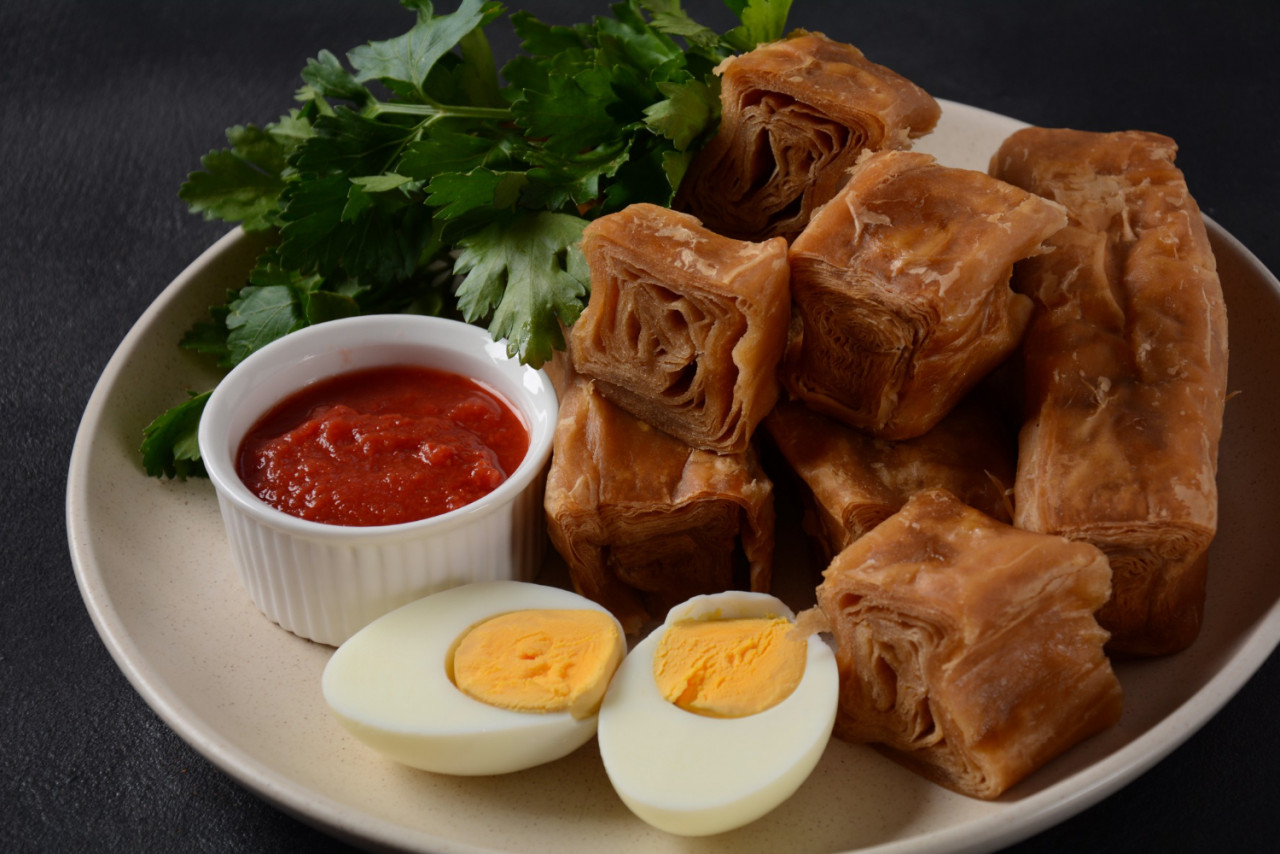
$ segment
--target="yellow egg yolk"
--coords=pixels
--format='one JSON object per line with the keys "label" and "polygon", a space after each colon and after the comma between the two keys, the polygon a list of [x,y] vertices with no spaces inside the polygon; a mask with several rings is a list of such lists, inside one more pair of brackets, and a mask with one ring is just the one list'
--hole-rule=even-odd
{"label": "yellow egg yolk", "polygon": [[607,614],[593,610],[521,610],[498,615],[471,627],[456,644],[451,661],[451,677],[459,689],[473,698],[490,705],[522,712],[546,713],[567,711],[579,720],[596,713],[613,674],[624,655],[625,642],[615,621]]}
{"label": "yellow egg yolk", "polygon": [[654,655],[654,676],[660,691],[667,700],[688,711],[712,717],[741,717],[758,713],[778,704],[793,692],[803,676],[807,657],[807,641],[785,618],[732,618],[728,619],[681,621],[667,627]]}

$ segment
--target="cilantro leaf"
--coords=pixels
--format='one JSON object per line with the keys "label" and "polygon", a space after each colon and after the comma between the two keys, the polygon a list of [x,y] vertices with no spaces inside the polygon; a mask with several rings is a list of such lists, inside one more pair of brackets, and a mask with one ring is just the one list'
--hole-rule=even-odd
{"label": "cilantro leaf", "polygon": [[540,211],[509,222],[495,223],[460,241],[454,272],[465,276],[458,288],[458,302],[468,323],[492,314],[488,329],[496,339],[506,338],[508,354],[536,367],[550,358],[553,351],[564,347],[560,323],[571,326],[581,311],[581,298],[588,289],[588,280],[576,246],[587,221],[568,215]]}

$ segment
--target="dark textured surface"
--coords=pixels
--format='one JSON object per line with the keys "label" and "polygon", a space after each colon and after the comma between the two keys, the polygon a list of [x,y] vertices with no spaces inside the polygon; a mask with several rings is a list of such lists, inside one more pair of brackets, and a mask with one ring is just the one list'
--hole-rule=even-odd
{"label": "dark textured surface", "polygon": [[[181,180],[232,123],[269,121],[288,108],[304,60],[326,47],[338,51],[404,31],[407,14],[391,0],[130,2],[47,0],[0,5],[0,338],[0,416],[4,565],[0,580],[0,851],[335,851],[348,849],[260,801],[203,759],[165,727],[133,690],[98,639],[77,590],[66,543],[63,505],[67,464],[78,420],[101,369],[125,333],[160,290],[227,227],[188,215],[175,194]],[[791,22],[849,41],[938,95],[1043,124],[1099,129],[1140,128],[1168,133],[1181,143],[1180,162],[1202,207],[1273,270],[1280,269],[1275,203],[1280,196],[1280,76],[1274,56],[1280,33],[1280,6],[1271,2],[928,2],[856,3],[797,0]],[[1277,714],[1280,709],[1280,659],[1274,656],[1223,711],[1165,761],[1103,803],[1013,849],[1020,852],[1258,851],[1271,849],[1280,832]],[[602,3],[516,3],[562,23],[598,11]],[[717,27],[727,21],[721,4],[703,1],[685,5]]]}

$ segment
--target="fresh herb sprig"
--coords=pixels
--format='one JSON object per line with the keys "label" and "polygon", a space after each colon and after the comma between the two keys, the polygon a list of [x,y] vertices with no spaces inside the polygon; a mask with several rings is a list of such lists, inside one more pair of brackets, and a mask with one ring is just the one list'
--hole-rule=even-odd
{"label": "fresh herb sprig", "polygon": [[[463,0],[451,14],[437,14],[429,0],[400,0],[416,14],[413,26],[401,36],[355,47],[342,60],[324,50],[304,67],[294,109],[266,126],[238,125],[227,130],[228,147],[208,153],[179,192],[192,211],[275,236],[246,281],[179,342],[229,369],[265,344],[304,326],[357,314],[413,311],[483,323],[524,362],[538,366],[564,345],[561,329],[580,315],[589,286],[577,242],[588,220],[640,201],[668,205],[693,155],[719,125],[718,81],[712,70],[723,58],[783,36],[792,0],[724,0],[741,25],[721,35],[691,19],[678,0],[623,0],[589,23],[552,27],[521,11],[508,16],[523,50],[499,71],[484,30],[507,11],[495,1]],[[143,431],[142,462],[148,474],[168,477],[204,474],[195,435],[208,392],[200,392],[157,418]]]}

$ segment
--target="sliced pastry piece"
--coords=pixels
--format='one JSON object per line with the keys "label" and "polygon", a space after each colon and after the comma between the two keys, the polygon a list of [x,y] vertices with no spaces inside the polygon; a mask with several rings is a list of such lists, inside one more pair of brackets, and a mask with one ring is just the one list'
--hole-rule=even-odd
{"label": "sliced pastry piece", "polygon": [[724,453],[743,453],[760,421],[774,405],[779,393],[776,371],[786,339],[790,310],[786,243],[780,238],[758,243],[730,239],[707,230],[692,216],[649,204],[636,204],[592,222],[584,231],[582,247],[590,269],[591,291],[588,305],[571,330],[569,345],[574,370],[596,380],[598,392],[639,418],[697,448]]}
{"label": "sliced pastry piece", "polygon": [[921,88],[895,72],[868,60],[857,48],[808,31],[798,33],[725,61],[720,67],[722,116],[718,132],[696,156],[678,191],[676,205],[697,215],[713,230],[741,239],[760,240],[778,235],[790,239],[803,229],[815,209],[832,197],[844,182],[848,171],[864,149],[907,148],[911,140],[932,130],[940,116],[940,105]]}
{"label": "sliced pastry piece", "polygon": [[1022,530],[994,521],[940,489],[918,493],[899,511],[839,554],[827,569],[816,596],[835,636],[842,691],[834,733],[847,741],[875,743],[901,763],[948,788],[976,798],[993,799],[1068,748],[1118,721],[1122,704],[1121,687],[1103,650],[1107,635],[1093,614],[1108,599],[1110,571],[1104,554],[1089,544]]}
{"label": "sliced pastry piece", "polygon": [[1111,651],[1140,655],[1166,654],[1187,647],[1199,633],[1204,602],[1208,550],[1218,523],[1217,458],[1225,405],[1228,355],[1226,307],[1203,219],[1174,160],[1176,147],[1171,138],[1148,132],[1101,133],[1030,127],[1011,135],[991,161],[995,175],[1061,203],[1070,213],[1069,225],[1049,239],[1051,251],[1019,265],[1013,285],[1034,299],[1035,311],[1022,351],[1027,413],[1021,436],[1015,499],[1018,526],[1089,541],[1107,553],[1113,572],[1113,598],[1099,618],[1112,633]]}
{"label": "sliced pastry piece", "polygon": [[576,591],[613,611],[628,633],[638,632],[651,618],[661,618],[670,607],[695,595],[735,589],[767,592],[770,583],[774,534],[773,488],[751,449],[728,456],[696,449],[634,417],[600,396],[593,381],[571,375],[563,389],[544,501],[550,538],[567,565]]}
{"label": "sliced pastry piece", "polygon": [[1014,262],[1037,252],[1043,240],[1066,224],[1060,206],[980,172],[943,166],[923,152],[884,151],[865,154],[838,195],[814,217],[790,248],[794,317],[782,378],[791,394],[816,409],[883,439],[907,439],[927,433],[974,386],[1018,347],[1030,315],[1031,300],[1011,290],[1008,283]]}
{"label": "sliced pastry piece", "polygon": [[877,439],[812,410],[796,401],[781,401],[763,423],[764,431],[802,485],[806,508],[802,526],[818,543],[826,561],[894,513],[915,493],[932,488],[945,488],[964,502],[1001,521],[1010,521],[1015,460],[1015,435],[996,409],[971,396],[961,403],[930,431],[917,438],[897,441]]}

